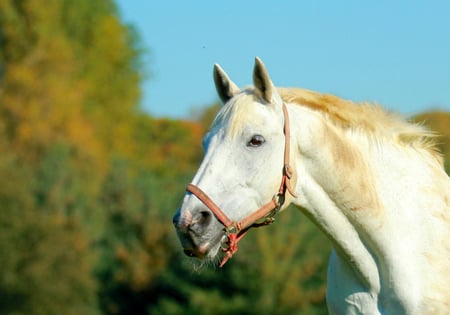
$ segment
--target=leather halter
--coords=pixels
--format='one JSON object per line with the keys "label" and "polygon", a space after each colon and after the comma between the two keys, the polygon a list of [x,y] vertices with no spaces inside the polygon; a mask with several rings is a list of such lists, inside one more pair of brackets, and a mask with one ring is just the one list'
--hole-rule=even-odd
{"label": "leather halter", "polygon": [[194,195],[206,206],[213,212],[216,217],[225,227],[226,234],[228,238],[226,242],[227,247],[221,249],[226,253],[220,265],[221,268],[238,250],[237,244],[243,237],[250,228],[264,226],[274,222],[274,216],[284,203],[287,190],[294,198],[296,196],[291,186],[291,182],[294,172],[290,165],[290,129],[288,112],[285,104],[283,102],[284,128],[285,141],[284,154],[284,162],[282,178],[280,186],[277,192],[272,199],[254,212],[237,222],[230,219],[214,202],[209,196],[198,187],[192,183],[187,186],[186,191]]}

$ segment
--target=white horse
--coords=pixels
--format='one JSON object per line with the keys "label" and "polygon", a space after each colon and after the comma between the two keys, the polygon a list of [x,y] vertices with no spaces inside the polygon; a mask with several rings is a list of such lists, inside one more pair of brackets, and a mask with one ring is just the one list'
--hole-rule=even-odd
{"label": "white horse", "polygon": [[222,248],[225,253],[224,262],[237,251],[237,242],[249,228],[258,225],[253,223],[262,217],[265,223],[292,202],[327,235],[333,245],[328,271],[327,300],[330,314],[450,314],[450,180],[444,171],[442,159],[433,143],[433,135],[422,127],[408,123],[376,106],[365,104],[357,104],[332,96],[299,89],[275,88],[263,63],[257,57],[254,69],[254,87],[240,90],[217,64],[214,69],[214,77],[218,93],[224,104],[204,139],[205,157],[174,219],[178,235],[187,255],[210,259],[216,256]]}

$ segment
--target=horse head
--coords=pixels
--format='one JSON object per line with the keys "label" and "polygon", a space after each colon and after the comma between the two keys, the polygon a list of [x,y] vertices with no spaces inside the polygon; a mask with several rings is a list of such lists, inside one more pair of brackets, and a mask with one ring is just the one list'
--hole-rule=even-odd
{"label": "horse head", "polygon": [[218,94],[224,105],[217,115],[209,131],[204,138],[203,145],[205,153],[204,158],[184,198],[182,205],[173,218],[177,233],[186,254],[200,258],[214,258],[223,249],[229,257],[237,250],[234,238],[239,238],[251,227],[260,225],[256,221],[262,219],[269,222],[274,213],[287,205],[285,192],[289,189],[290,195],[295,195],[289,183],[293,176],[289,162],[289,138],[286,133],[288,124],[288,114],[281,98],[273,84],[262,61],[256,57],[253,75],[254,86],[242,90],[237,87],[219,65],[214,65],[214,80]]}

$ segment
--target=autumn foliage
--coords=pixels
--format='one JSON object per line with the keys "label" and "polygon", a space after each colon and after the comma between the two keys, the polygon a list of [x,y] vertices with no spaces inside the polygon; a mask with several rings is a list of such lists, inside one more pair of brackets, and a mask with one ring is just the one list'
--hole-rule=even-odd
{"label": "autumn foliage", "polygon": [[[142,58],[144,53],[135,30],[123,24],[112,0],[48,0],[0,0],[0,179],[0,314],[28,315],[87,314],[325,314],[325,282],[330,243],[300,212],[291,209],[282,214],[274,225],[251,233],[242,243],[239,253],[221,270],[209,265],[201,268],[183,255],[170,219],[182,200],[185,186],[193,176],[202,156],[201,139],[217,106],[211,107],[191,121],[153,118],[139,107],[141,82],[144,77]],[[449,113],[430,113],[420,117],[446,136],[442,138],[443,150],[449,156]]]}

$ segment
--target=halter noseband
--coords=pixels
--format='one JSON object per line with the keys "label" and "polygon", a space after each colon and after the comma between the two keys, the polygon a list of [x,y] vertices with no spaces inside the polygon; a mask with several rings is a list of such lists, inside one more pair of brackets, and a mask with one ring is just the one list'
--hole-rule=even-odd
{"label": "halter noseband", "polygon": [[198,187],[192,183],[187,186],[186,191],[194,195],[206,206],[213,212],[216,217],[225,227],[227,238],[226,247],[221,249],[226,253],[220,265],[221,268],[238,250],[237,244],[243,237],[250,228],[264,226],[274,222],[274,217],[276,213],[284,203],[286,190],[294,197],[296,197],[290,182],[294,173],[289,161],[290,157],[290,129],[288,112],[285,104],[283,102],[284,128],[285,141],[284,156],[284,163],[281,183],[278,191],[270,201],[243,219],[237,222],[230,219],[214,202],[209,196]]}

